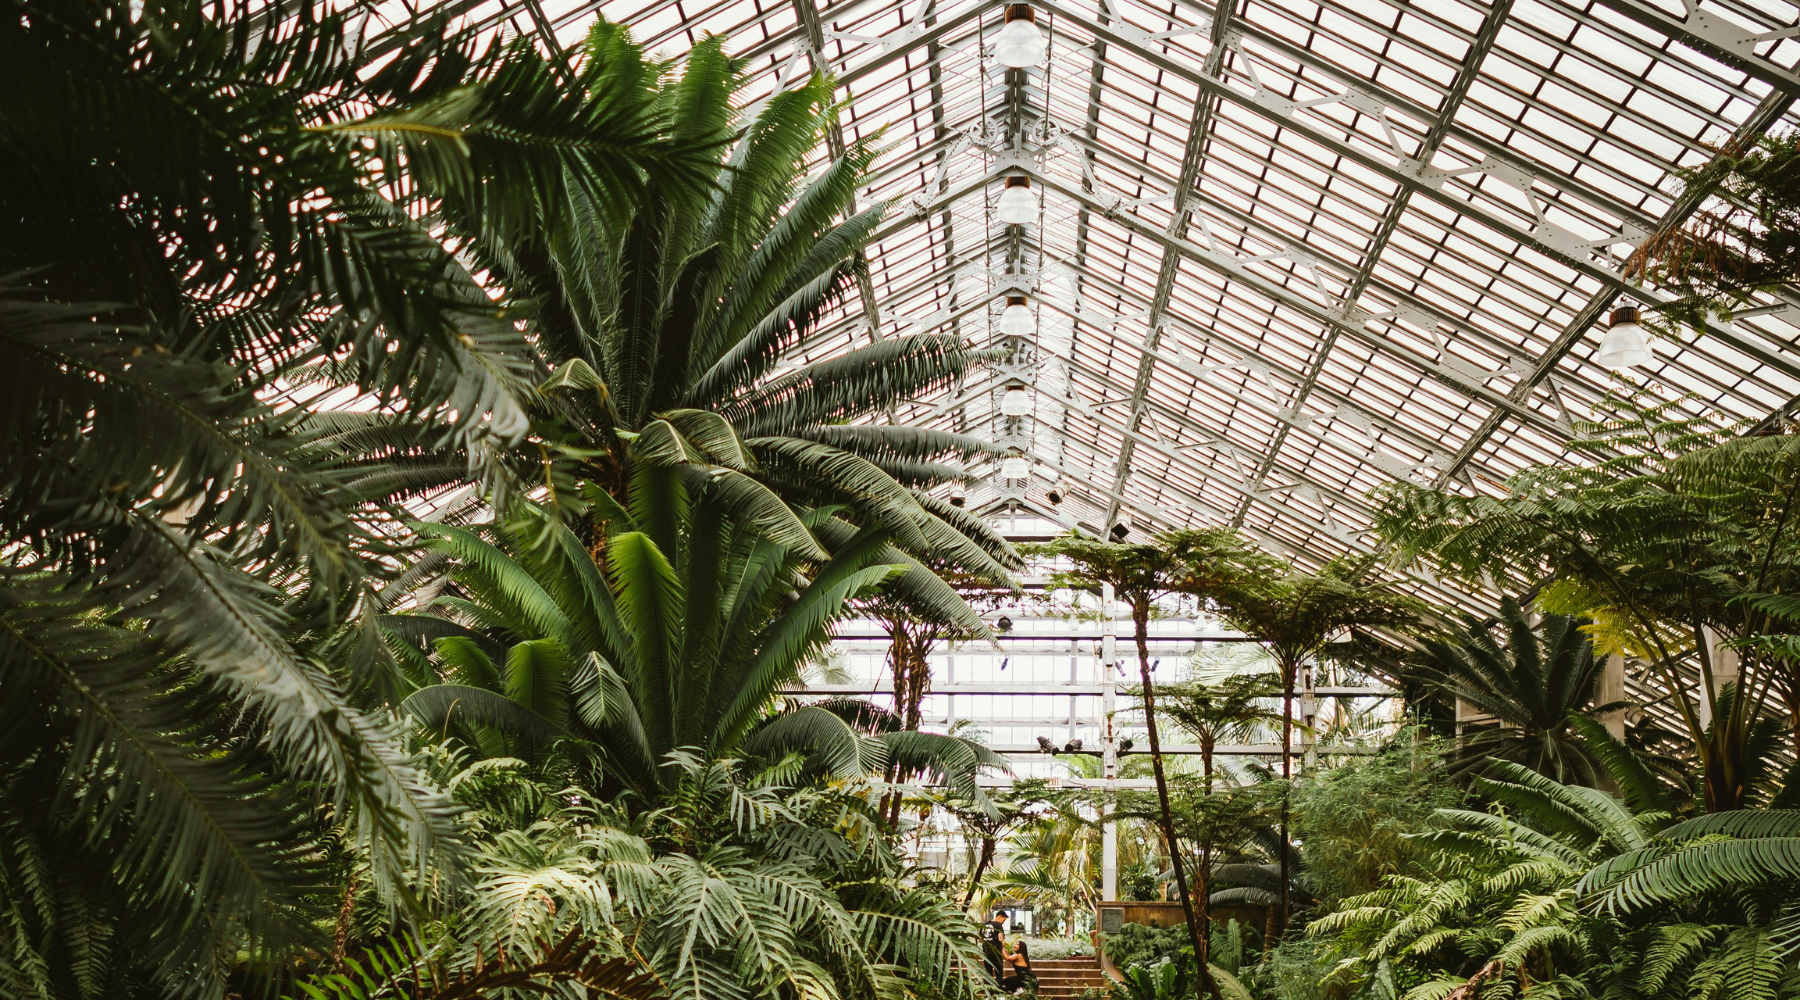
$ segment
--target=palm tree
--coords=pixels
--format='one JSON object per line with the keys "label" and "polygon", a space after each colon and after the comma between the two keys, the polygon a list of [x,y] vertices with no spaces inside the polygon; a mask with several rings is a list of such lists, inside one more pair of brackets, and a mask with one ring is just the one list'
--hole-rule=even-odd
{"label": "palm tree", "polygon": [[1195,738],[1200,745],[1205,792],[1211,794],[1214,781],[1214,750],[1219,740],[1248,740],[1264,728],[1281,723],[1283,715],[1266,707],[1264,703],[1280,696],[1280,688],[1273,678],[1263,674],[1240,674],[1227,677],[1216,683],[1194,682],[1162,686],[1164,711],[1177,725]]}
{"label": "palm tree", "polygon": [[[1198,565],[1218,567],[1243,559],[1239,570],[1213,570],[1208,577],[1196,581],[1191,591],[1204,594],[1224,621],[1265,646],[1276,663],[1281,683],[1282,709],[1281,772],[1284,783],[1292,780],[1293,705],[1299,673],[1304,664],[1318,661],[1329,644],[1345,635],[1378,628],[1409,628],[1418,622],[1422,605],[1381,585],[1364,584],[1359,578],[1366,566],[1330,562],[1318,574],[1269,575],[1270,558],[1258,552],[1244,558],[1227,538],[1221,552],[1217,538],[1202,537],[1186,543],[1185,557]],[[1280,933],[1291,917],[1290,854],[1284,850],[1280,855],[1282,896]],[[1289,805],[1284,792],[1280,830],[1281,840],[1288,841]]]}
{"label": "palm tree", "polygon": [[[506,301],[496,305],[437,237],[434,208],[449,191],[480,187],[495,231],[515,221],[508,207],[576,191],[628,193],[651,169],[697,197],[706,180],[665,132],[651,96],[618,86],[619,66],[596,61],[569,82],[527,45],[493,46],[432,20],[363,34],[345,14],[292,15],[197,0],[11,2],[0,22],[0,143],[5,170],[0,236],[0,544],[8,593],[2,674],[15,711],[46,724],[13,732],[6,760],[37,768],[10,776],[0,821],[34,829],[60,815],[57,847],[123,845],[116,861],[90,866],[85,886],[49,888],[31,906],[67,916],[83,905],[93,923],[62,926],[97,947],[113,933],[114,961],[57,951],[29,959],[54,933],[12,955],[36,970],[14,995],[48,995],[70,975],[107,972],[160,987],[217,991],[241,949],[257,963],[312,936],[312,907],[286,884],[311,849],[313,829],[290,814],[285,786],[302,779],[352,838],[374,842],[380,885],[455,847],[450,806],[416,770],[399,736],[343,689],[328,663],[348,653],[327,641],[348,616],[372,623],[375,587],[402,545],[382,532],[367,501],[403,498],[428,451],[460,477],[524,433],[525,354]],[[387,405],[384,412],[333,420],[279,402],[295,376],[329,358],[335,371]],[[61,781],[61,798],[42,800],[44,781]]]}
{"label": "palm tree", "polygon": [[1222,530],[1169,532],[1150,543],[1129,544],[1109,543],[1074,535],[1030,548],[1031,553],[1070,561],[1072,569],[1053,573],[1049,588],[1099,593],[1103,585],[1111,585],[1116,598],[1129,607],[1140,670],[1141,697],[1164,838],[1195,951],[1200,963],[1203,991],[1216,992],[1206,967],[1207,941],[1201,934],[1177,837],[1162,758],[1148,645],[1148,627],[1153,603],[1161,596],[1192,589],[1196,577],[1212,571],[1212,565],[1201,567],[1191,556],[1201,550],[1213,555],[1218,566],[1228,565],[1227,554],[1245,562],[1249,554],[1233,532]]}
{"label": "palm tree", "polygon": [[[906,551],[1009,585],[1021,564],[1011,547],[983,521],[927,491],[965,473],[949,461],[993,453],[997,446],[968,436],[878,421],[894,404],[958,381],[984,354],[946,333],[881,339],[831,359],[796,365],[788,357],[838,307],[863,261],[861,250],[886,213],[887,204],[857,206],[856,189],[877,150],[858,142],[815,172],[811,160],[837,114],[832,82],[820,76],[775,93],[748,110],[732,103],[744,77],[714,36],[687,52],[679,77],[663,66],[636,81],[671,117],[671,134],[686,146],[720,149],[707,165],[712,196],[695,201],[651,178],[616,214],[601,210],[583,191],[540,205],[531,228],[468,241],[472,251],[508,288],[537,302],[533,365],[545,375],[538,430],[550,467],[551,502],[580,506],[567,484],[584,477],[614,496],[622,495],[640,458],[728,469],[754,476],[803,509],[845,503],[855,523],[883,526]],[[623,28],[600,21],[587,40],[589,58],[629,63],[640,55]]]}
{"label": "palm tree", "polygon": [[[1621,705],[1594,705],[1595,685],[1603,662],[1595,656],[1592,640],[1582,631],[1582,620],[1554,614],[1544,614],[1536,625],[1514,599],[1503,599],[1497,622],[1471,619],[1444,638],[1426,637],[1414,668],[1415,678],[1449,698],[1457,699],[1498,720],[1500,727],[1484,729],[1463,741],[1464,767],[1479,769],[1492,759],[1518,762],[1563,783],[1593,784],[1604,775],[1582,737],[1570,727],[1573,716],[1617,710]],[[1503,635],[1494,634],[1498,623]]]}
{"label": "palm tree", "polygon": [[[453,591],[437,598],[427,613],[384,618],[401,662],[411,663],[419,686],[402,702],[405,710],[431,728],[473,732],[474,743],[500,752],[515,744],[544,749],[557,742],[590,749],[604,769],[603,791],[629,787],[646,805],[663,801],[674,775],[663,765],[676,751],[693,751],[706,761],[746,753],[777,759],[789,751],[805,752],[813,766],[842,778],[886,770],[891,761],[971,786],[976,768],[1004,764],[977,743],[937,734],[871,731],[841,705],[777,706],[807,660],[819,652],[851,600],[885,586],[953,614],[961,602],[935,575],[888,544],[881,529],[856,529],[821,512],[804,524],[777,501],[768,506],[772,526],[732,515],[731,480],[702,477],[690,493],[682,466],[641,466],[626,505],[611,506],[598,559],[568,527],[542,509],[521,502],[507,522],[483,527],[417,525],[452,562]],[[611,499],[590,487],[595,503]],[[434,662],[422,664],[428,641]],[[817,538],[832,538],[829,554]]]}

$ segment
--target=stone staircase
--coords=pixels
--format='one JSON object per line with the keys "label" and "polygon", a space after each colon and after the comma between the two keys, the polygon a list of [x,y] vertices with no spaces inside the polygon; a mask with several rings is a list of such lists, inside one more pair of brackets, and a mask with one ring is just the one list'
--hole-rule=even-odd
{"label": "stone staircase", "polygon": [[1038,1000],[1073,1000],[1089,988],[1100,989],[1104,994],[1108,984],[1094,957],[1071,957],[1059,959],[1034,960],[1032,964],[1038,980]]}

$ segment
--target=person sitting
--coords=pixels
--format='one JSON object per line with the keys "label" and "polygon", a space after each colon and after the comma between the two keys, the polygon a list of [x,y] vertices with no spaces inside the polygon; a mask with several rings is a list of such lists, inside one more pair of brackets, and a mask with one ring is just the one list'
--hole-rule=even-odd
{"label": "person sitting", "polygon": [[1035,990],[1036,978],[1030,963],[1027,945],[1022,938],[1015,942],[1014,950],[1006,955],[1005,961],[1008,974],[1001,980],[1001,990],[1014,994],[1029,986]]}

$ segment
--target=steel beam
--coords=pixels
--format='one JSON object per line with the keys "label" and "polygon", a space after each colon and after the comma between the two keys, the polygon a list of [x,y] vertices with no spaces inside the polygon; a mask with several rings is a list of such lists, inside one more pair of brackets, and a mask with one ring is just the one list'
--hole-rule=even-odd
{"label": "steel beam", "polygon": [[[1495,0],[1484,17],[1482,24],[1416,156],[1419,161],[1429,163],[1448,136],[1455,116],[1480,73],[1480,67],[1491,50],[1510,12],[1513,0]],[[1374,278],[1374,273],[1412,198],[1413,188],[1402,189],[1386,213],[1344,295],[1344,302],[1356,303]],[[1295,397],[1291,410],[1297,414],[1308,400],[1340,334],[1334,326],[1326,331]],[[1274,440],[1252,478],[1257,484],[1264,481],[1288,437],[1292,424],[1284,423],[1278,429]],[[1247,499],[1238,506],[1231,521],[1233,528],[1241,525],[1250,505]]]}
{"label": "steel beam", "polygon": [[[825,42],[822,24],[813,0],[791,0],[805,34],[806,50],[810,64],[816,73],[830,74],[830,65],[824,60],[823,50]],[[863,307],[865,321],[872,341],[882,339],[880,313],[869,270],[867,256],[859,247],[855,255],[854,275]],[[834,111],[827,129],[827,144],[833,162],[846,156],[847,148],[838,115]]]}
{"label": "steel beam", "polygon": [[[1608,284],[1592,296],[1542,357],[1538,359],[1529,375],[1516,386],[1512,394],[1514,401],[1524,401],[1600,319],[1625,289]],[[1764,99],[1733,135],[1731,145],[1737,145],[1760,136],[1780,120],[1795,100],[1795,93],[1777,89]],[[1504,422],[1508,413],[1497,409],[1485,419],[1479,429],[1462,446],[1444,472],[1443,481],[1447,483],[1468,464]],[[1690,187],[1664,215],[1664,231],[1681,226],[1703,204],[1710,191]]]}
{"label": "steel beam", "polygon": [[1600,4],[1710,58],[1732,66],[1786,94],[1789,98],[1800,97],[1800,75],[1791,67],[1783,67],[1755,54],[1755,48],[1761,41],[1800,36],[1800,27],[1790,26],[1762,33],[1747,31],[1731,20],[1700,8],[1695,0],[1686,0],[1686,19],[1677,18],[1658,7],[1635,0],[1597,0]]}
{"label": "steel beam", "polygon": [[[1175,241],[1185,240],[1191,215],[1189,204],[1196,184],[1211,123],[1218,107],[1218,98],[1201,89],[1197,99],[1183,153],[1182,164],[1174,191],[1174,202],[1166,233]],[[1163,322],[1182,259],[1177,242],[1164,245],[1157,282],[1147,318],[1148,334],[1133,387],[1128,425],[1135,431],[1142,423],[1143,407],[1155,365],[1154,351],[1160,340]],[[1201,70],[1207,77],[1217,77],[1222,72],[1229,34],[1234,19],[1233,0],[1218,0],[1213,10],[1210,34],[1211,45]],[[1115,492],[1123,489],[1135,448],[1134,439],[1125,440],[1113,474]],[[1108,526],[1116,517],[1117,509],[1108,509]]]}

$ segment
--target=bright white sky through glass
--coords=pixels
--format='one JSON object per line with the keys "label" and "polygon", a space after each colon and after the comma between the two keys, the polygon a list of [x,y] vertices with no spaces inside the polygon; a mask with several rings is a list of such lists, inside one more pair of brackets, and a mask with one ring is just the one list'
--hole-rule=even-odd
{"label": "bright white sky through glass", "polygon": [[[1034,360],[898,408],[892,419],[954,429],[1016,445],[1034,460],[1029,484],[989,478],[968,496],[972,508],[1018,506],[1093,531],[1121,513],[1143,528],[1232,522],[1305,565],[1370,546],[1367,491],[1396,477],[1486,491],[1524,464],[1580,460],[1564,444],[1612,376],[1591,360],[1630,250],[1684,205],[1676,169],[1698,165],[1732,138],[1795,128],[1800,10],[1781,0],[1510,1],[1247,0],[1224,15],[1205,3],[1049,0],[1033,5],[1051,48],[1045,66],[1009,72],[990,56],[1005,7],[973,0],[682,0],[443,3],[456,16],[507,33],[548,33],[571,47],[597,13],[629,25],[651,49],[676,58],[707,32],[725,34],[749,67],[751,100],[820,66],[840,79],[845,138],[876,137],[885,149],[865,195],[895,206],[869,253],[875,328],[858,294],[794,354],[796,364],[884,338],[947,328],[988,345],[1007,294],[1025,291],[1038,318]],[[1765,419],[1800,395],[1800,306],[1772,298],[1765,313],[1659,345],[1655,363],[1637,375],[1729,418]],[[990,217],[1002,174],[1022,172],[1042,195],[1039,221],[1010,229]],[[1033,413],[1011,425],[997,411],[1006,383],[1032,385]],[[1456,597],[1421,580],[1430,597]]]}

